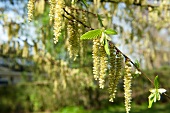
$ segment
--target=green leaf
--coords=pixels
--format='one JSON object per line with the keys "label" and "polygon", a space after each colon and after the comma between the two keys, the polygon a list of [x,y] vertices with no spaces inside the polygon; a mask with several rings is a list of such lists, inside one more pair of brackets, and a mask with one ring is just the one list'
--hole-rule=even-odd
{"label": "green leaf", "polygon": [[156,99],[159,101],[161,98],[160,93],[158,91],[156,94]]}
{"label": "green leaf", "polygon": [[155,78],[154,82],[155,88],[156,89],[160,88],[159,87],[158,76],[158,74]]}
{"label": "green leaf", "polygon": [[118,33],[114,30],[112,29],[106,29],[105,32],[106,34],[115,35]]}
{"label": "green leaf", "polygon": [[148,108],[151,108],[155,98],[155,94],[153,93],[151,93],[149,97],[148,96],[149,102]]}
{"label": "green leaf", "polygon": [[140,68],[140,64],[138,60],[135,60],[135,66],[138,68]]}
{"label": "green leaf", "polygon": [[94,30],[92,30],[87,32],[80,37],[80,39],[94,39],[101,36],[102,30],[98,29]]}
{"label": "green leaf", "polygon": [[98,14],[97,13],[98,20],[102,28],[104,26],[102,22],[101,16]]}
{"label": "green leaf", "polygon": [[107,54],[108,55],[110,55],[109,45],[107,39],[105,37],[105,40],[104,47]]}

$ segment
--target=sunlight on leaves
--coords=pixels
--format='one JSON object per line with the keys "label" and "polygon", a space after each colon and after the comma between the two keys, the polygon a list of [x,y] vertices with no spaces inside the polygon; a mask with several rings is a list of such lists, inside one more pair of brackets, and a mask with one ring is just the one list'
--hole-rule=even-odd
{"label": "sunlight on leaves", "polygon": [[101,36],[102,32],[102,30],[98,29],[94,30],[92,30],[87,32],[80,37],[80,39],[96,39],[96,38]]}

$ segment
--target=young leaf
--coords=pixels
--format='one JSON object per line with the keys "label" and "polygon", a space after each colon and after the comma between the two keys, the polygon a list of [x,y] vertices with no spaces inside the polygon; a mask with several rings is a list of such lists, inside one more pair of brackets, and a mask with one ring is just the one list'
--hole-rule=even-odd
{"label": "young leaf", "polygon": [[156,76],[154,81],[155,89],[158,89],[159,87],[158,76]]}
{"label": "young leaf", "polygon": [[151,108],[155,98],[155,94],[153,93],[152,92],[148,98],[149,100],[149,104],[148,108]]}
{"label": "young leaf", "polygon": [[135,60],[135,66],[138,68],[140,68],[140,64],[138,60]]}
{"label": "young leaf", "polygon": [[118,33],[114,30],[112,29],[106,29],[105,32],[106,34],[115,35]]}
{"label": "young leaf", "polygon": [[105,39],[104,47],[107,54],[108,55],[110,55],[110,52],[108,42],[106,38]]}
{"label": "young leaf", "polygon": [[80,39],[94,39],[101,36],[102,30],[98,29],[94,30],[92,30],[87,32],[80,37]]}

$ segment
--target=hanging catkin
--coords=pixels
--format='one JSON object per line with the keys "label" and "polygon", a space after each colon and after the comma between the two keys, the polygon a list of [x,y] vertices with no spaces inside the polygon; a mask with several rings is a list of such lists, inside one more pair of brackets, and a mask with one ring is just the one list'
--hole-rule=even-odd
{"label": "hanging catkin", "polygon": [[115,99],[116,87],[115,79],[116,75],[116,67],[115,69],[116,65],[116,51],[113,45],[111,45],[110,48],[110,63],[109,76],[108,81],[109,79],[109,87],[108,85],[109,89],[108,87],[109,95],[109,99],[110,97],[109,101],[113,102],[114,97]]}
{"label": "hanging catkin", "polygon": [[28,21],[31,21],[33,19],[33,15],[34,7],[35,0],[29,0],[27,7],[28,9]]}
{"label": "hanging catkin", "polygon": [[126,58],[125,64],[125,68],[124,83],[124,88],[125,94],[124,92],[125,96],[124,94],[125,100],[125,104],[126,112],[129,113],[131,106],[131,102],[130,104],[131,100],[131,96],[132,92],[131,87],[131,81],[132,77],[131,72],[131,68],[132,68],[129,60],[127,59]]}
{"label": "hanging catkin", "polygon": [[100,44],[99,50],[98,50],[100,53],[99,52],[100,56],[100,70],[99,75],[100,73],[99,80],[99,87],[103,89],[104,87],[106,73],[108,66],[108,60],[107,55],[104,48],[103,44]]}
{"label": "hanging catkin", "polygon": [[99,51],[100,40],[98,39],[94,39],[93,42],[93,47],[92,52],[93,50],[92,54],[93,60],[93,71],[94,79],[97,80],[98,80],[99,76],[100,66]]}
{"label": "hanging catkin", "polygon": [[64,12],[63,9],[65,5],[64,0],[56,0],[56,3],[54,9],[54,37],[55,35],[54,39],[53,37],[55,45],[58,41],[59,37],[61,34],[62,26],[62,22],[63,16],[62,16]]}

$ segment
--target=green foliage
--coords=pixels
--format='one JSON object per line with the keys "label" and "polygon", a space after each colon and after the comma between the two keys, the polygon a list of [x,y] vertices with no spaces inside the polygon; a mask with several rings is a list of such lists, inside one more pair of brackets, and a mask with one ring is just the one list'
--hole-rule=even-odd
{"label": "green foliage", "polygon": [[[108,56],[109,54],[110,56],[109,43],[108,41],[111,41],[111,39],[108,35],[108,34],[111,35],[116,35],[117,33],[115,30],[111,29],[105,29],[107,30],[99,29],[95,29],[97,30],[92,30],[87,32],[80,37],[80,39],[93,39],[100,38],[100,43],[104,45],[104,48]],[[102,19],[99,19],[101,23],[102,23],[101,20]]]}
{"label": "green foliage", "polygon": [[95,39],[101,36],[102,32],[102,30],[100,29],[95,29],[97,30],[92,30],[87,32],[80,37],[80,39]]}
{"label": "green foliage", "polygon": [[148,98],[149,100],[149,104],[148,108],[151,108],[154,101],[155,102],[158,100],[159,101],[161,97],[160,94],[161,96],[161,94],[166,92],[166,90],[162,88],[158,89],[159,87],[158,76],[156,76],[154,82],[155,89],[150,89],[151,94],[150,95]]}

